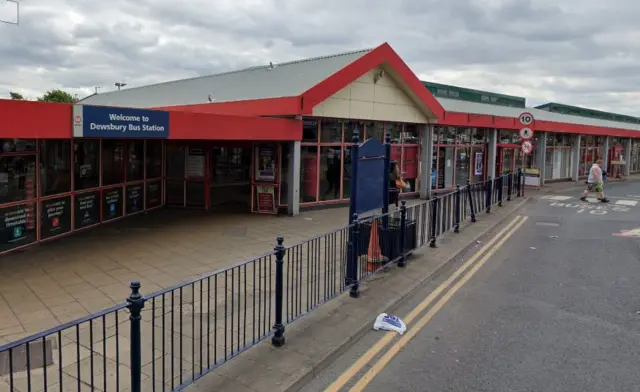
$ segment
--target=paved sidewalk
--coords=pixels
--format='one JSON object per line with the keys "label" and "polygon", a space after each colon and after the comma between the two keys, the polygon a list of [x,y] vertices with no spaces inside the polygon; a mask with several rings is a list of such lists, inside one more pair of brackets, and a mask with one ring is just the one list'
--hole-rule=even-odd
{"label": "paved sidewalk", "polygon": [[130,292],[128,286],[131,280],[141,280],[143,293],[147,294],[270,252],[278,235],[285,236],[285,245],[292,245],[347,225],[347,208],[337,208],[302,213],[297,217],[242,214],[208,214],[200,211],[160,210],[145,216],[134,217],[28,249],[24,252],[6,255],[0,259],[0,345],[107,308],[124,301]]}

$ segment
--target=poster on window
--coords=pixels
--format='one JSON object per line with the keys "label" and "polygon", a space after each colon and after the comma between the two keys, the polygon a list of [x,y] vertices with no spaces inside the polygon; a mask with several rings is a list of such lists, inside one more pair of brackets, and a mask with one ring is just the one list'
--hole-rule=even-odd
{"label": "poster on window", "polygon": [[255,147],[255,158],[256,166],[255,181],[275,181],[276,164],[275,157],[276,150],[274,145],[263,145]]}
{"label": "poster on window", "polygon": [[0,216],[2,220],[0,223],[0,252],[8,251],[16,248],[36,242],[36,228],[35,221],[36,205],[30,202],[29,204],[0,208]]}
{"label": "poster on window", "polygon": [[41,239],[51,238],[71,231],[71,197],[69,196],[59,198],[46,200],[41,202],[41,220],[40,235]]}
{"label": "poster on window", "polygon": [[123,197],[122,187],[112,189],[104,190],[102,197],[102,207],[103,221],[107,221],[113,219],[121,217],[123,213],[122,209]]}
{"label": "poster on window", "polygon": [[127,215],[142,211],[144,208],[143,201],[144,203],[144,191],[143,184],[136,184],[134,185],[128,185],[126,188],[126,213]]}
{"label": "poster on window", "polygon": [[201,178],[205,176],[205,154],[204,150],[200,149],[194,149],[190,148],[188,151],[187,160],[187,178]]}
{"label": "poster on window", "polygon": [[475,153],[474,162],[474,175],[478,176],[483,174],[483,152],[477,152]]}
{"label": "poster on window", "polygon": [[161,193],[162,187],[161,189],[162,184],[161,181],[157,181],[153,182],[147,182],[146,187],[146,208],[149,209],[157,207],[161,205],[161,199],[162,191]]}
{"label": "poster on window", "polygon": [[75,195],[74,200],[74,227],[76,230],[95,225],[100,223],[100,191],[90,192]]}
{"label": "poster on window", "polygon": [[275,186],[271,185],[260,185],[256,187],[257,191],[257,211],[260,213],[276,213],[275,194]]}

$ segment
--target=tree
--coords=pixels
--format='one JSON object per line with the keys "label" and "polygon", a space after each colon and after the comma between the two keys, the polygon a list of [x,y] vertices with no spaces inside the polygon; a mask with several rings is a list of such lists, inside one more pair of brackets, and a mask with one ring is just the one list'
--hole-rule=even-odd
{"label": "tree", "polygon": [[59,89],[53,89],[55,90],[50,90],[45,93],[42,97],[38,97],[38,101],[43,102],[71,103],[77,102],[76,97],[66,92]]}
{"label": "tree", "polygon": [[25,99],[24,96],[19,93],[15,92],[10,92],[10,98],[13,100],[23,100]]}

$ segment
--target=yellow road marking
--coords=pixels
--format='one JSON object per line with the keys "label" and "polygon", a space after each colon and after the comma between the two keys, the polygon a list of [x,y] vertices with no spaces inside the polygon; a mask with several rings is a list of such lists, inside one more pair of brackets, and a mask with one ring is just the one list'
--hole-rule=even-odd
{"label": "yellow road marking", "polygon": [[438,311],[442,309],[444,306],[453,296],[487,261],[519,228],[529,218],[525,217],[490,250],[486,253],[478,263],[447,292],[443,296],[422,318],[385,353],[350,390],[350,392],[361,392],[372,381],[397,354],[400,350],[410,342],[413,337],[425,327]]}
{"label": "yellow road marking", "polygon": [[[472,256],[444,282],[439,286],[402,320],[408,325],[420,314],[454,281],[461,275],[481,256],[512,227],[523,217],[519,215],[515,218]],[[324,391],[327,392],[337,392],[341,389],[358,373],[383,349],[396,337],[396,332],[388,332],[335,381]]]}

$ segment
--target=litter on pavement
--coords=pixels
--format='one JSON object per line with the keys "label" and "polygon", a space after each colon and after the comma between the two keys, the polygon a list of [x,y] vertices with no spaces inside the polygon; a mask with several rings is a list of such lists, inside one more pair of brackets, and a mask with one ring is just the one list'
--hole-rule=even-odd
{"label": "litter on pavement", "polygon": [[406,330],[406,326],[404,322],[399,318],[397,316],[389,315],[385,313],[381,313],[376,319],[372,328],[377,331],[378,330],[394,331],[402,335]]}

